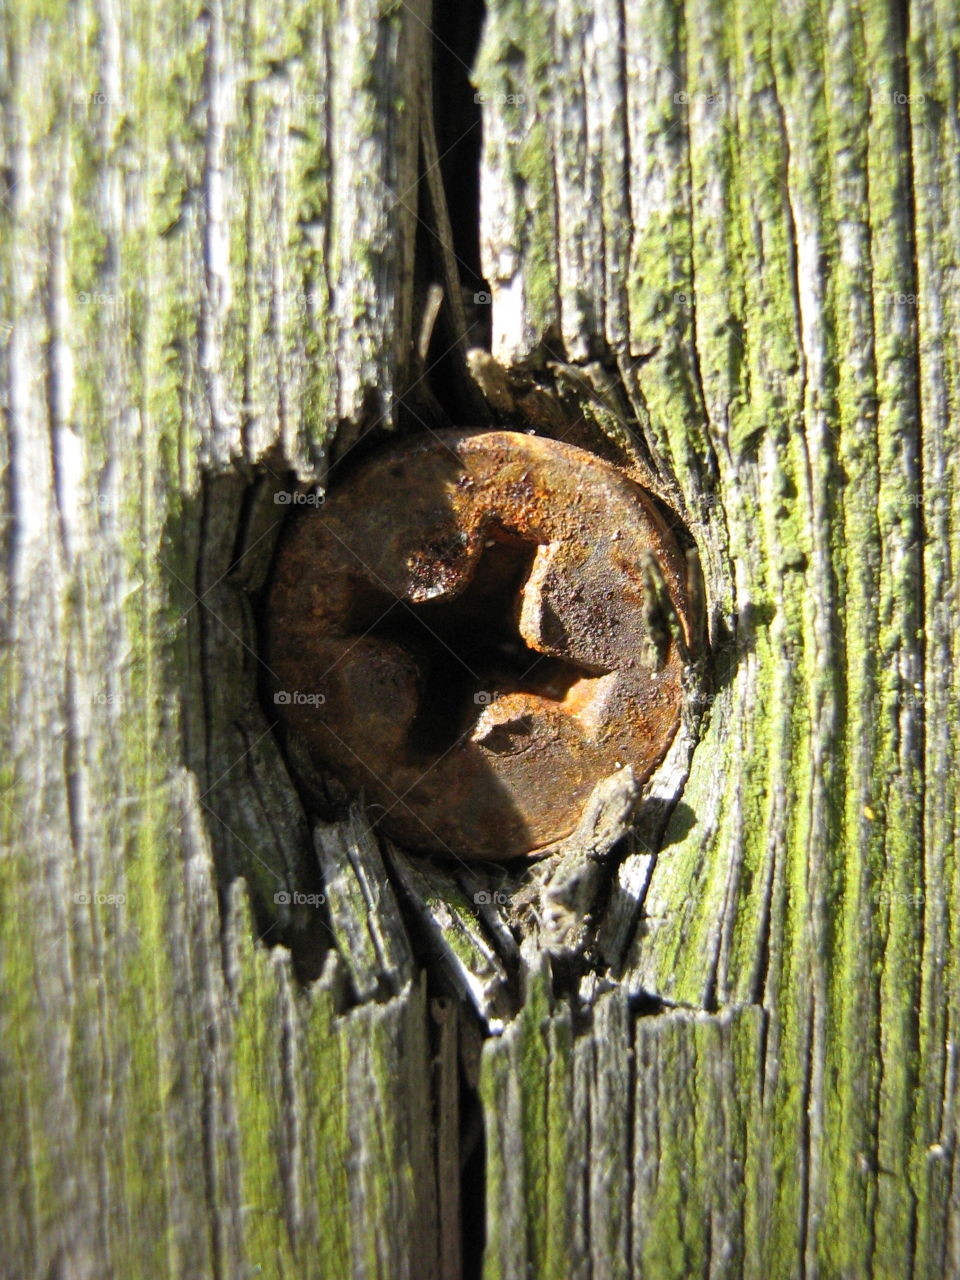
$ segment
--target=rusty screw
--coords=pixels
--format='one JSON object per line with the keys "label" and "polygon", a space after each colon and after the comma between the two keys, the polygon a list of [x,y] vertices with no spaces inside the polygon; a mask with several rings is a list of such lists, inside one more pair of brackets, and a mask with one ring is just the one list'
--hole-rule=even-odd
{"label": "rusty screw", "polygon": [[[375,806],[383,830],[410,848],[476,859],[505,859],[535,853],[571,832],[596,782],[626,765],[643,781],[661,761],[676,731],[681,709],[682,648],[691,644],[681,553],[650,496],[618,469],[583,450],[548,439],[502,431],[445,432],[387,448],[355,469],[332,493],[324,507],[295,518],[278,554],[267,600],[265,650],[276,708],[288,726],[302,733],[315,759]],[[663,627],[663,604],[680,627]]]}

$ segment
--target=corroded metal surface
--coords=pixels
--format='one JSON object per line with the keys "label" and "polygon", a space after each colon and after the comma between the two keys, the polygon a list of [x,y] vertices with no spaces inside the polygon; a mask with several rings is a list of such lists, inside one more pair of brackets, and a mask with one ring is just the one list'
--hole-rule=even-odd
{"label": "corroded metal surface", "polygon": [[570,834],[596,782],[628,764],[642,782],[660,762],[680,722],[682,643],[690,644],[684,593],[682,555],[651,498],[616,468],[575,447],[525,434],[493,431],[434,434],[385,449],[353,470],[333,491],[323,507],[296,518],[281,545],[266,603],[266,654],[276,711],[306,739],[317,761],[365,796],[385,831],[410,848],[481,859],[504,859],[530,854]]}

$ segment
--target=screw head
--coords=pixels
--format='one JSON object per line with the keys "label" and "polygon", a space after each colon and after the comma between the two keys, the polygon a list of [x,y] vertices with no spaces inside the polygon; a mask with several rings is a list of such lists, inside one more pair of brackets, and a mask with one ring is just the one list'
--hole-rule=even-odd
{"label": "screw head", "polygon": [[[535,853],[571,833],[596,782],[626,764],[644,781],[662,759],[680,722],[684,649],[692,646],[681,553],[653,498],[618,469],[584,450],[553,440],[501,430],[435,433],[386,448],[357,467],[332,491],[323,507],[295,516],[280,546],[266,601],[265,651],[275,712],[304,737],[316,761],[376,805],[382,829],[409,848],[473,859],[503,860]],[[678,626],[663,625],[666,610]]]}

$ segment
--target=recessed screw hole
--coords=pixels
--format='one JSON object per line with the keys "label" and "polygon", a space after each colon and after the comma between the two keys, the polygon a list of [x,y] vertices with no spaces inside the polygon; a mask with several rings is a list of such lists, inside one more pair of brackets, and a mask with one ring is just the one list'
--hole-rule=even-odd
{"label": "recessed screw hole", "polygon": [[[530,649],[518,630],[522,589],[530,574],[537,547],[499,531],[493,531],[466,588],[455,597],[416,605],[405,601],[372,630],[371,634],[397,642],[416,656],[423,679],[421,704],[410,730],[410,748],[414,752],[431,758],[449,748],[477,722],[496,694],[526,693],[560,702],[583,681],[591,682],[594,674],[577,665]],[[509,730],[514,736],[522,730],[516,723]]]}

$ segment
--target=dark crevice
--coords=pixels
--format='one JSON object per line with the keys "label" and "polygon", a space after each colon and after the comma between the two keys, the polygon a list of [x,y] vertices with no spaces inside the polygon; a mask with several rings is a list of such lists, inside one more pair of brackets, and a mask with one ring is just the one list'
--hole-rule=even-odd
{"label": "dark crevice", "polygon": [[[480,243],[480,166],[482,150],[482,107],[470,79],[486,14],[482,0],[469,0],[462,4],[436,4],[432,15],[432,120],[446,219],[427,209],[430,225],[447,227],[460,284],[461,299],[445,299],[430,333],[423,362],[430,387],[425,403],[440,425],[474,420],[464,359],[466,347],[490,345],[489,289],[482,275]],[[424,746],[435,748],[459,730],[461,721],[480,713],[485,690],[476,684],[515,677],[544,681],[564,674],[545,670],[552,662],[525,663],[518,633],[501,634],[484,619],[504,619],[505,609],[493,607],[529,573],[535,548],[510,545],[509,539],[496,536],[478,566],[467,592],[457,601],[404,612],[397,625],[420,630],[420,642],[431,651],[434,676],[426,685],[436,695],[426,702],[414,730]],[[483,1108],[477,1092],[475,1074],[460,1061],[460,1263],[462,1280],[481,1280],[486,1243],[486,1147]],[[419,272],[432,271],[433,280],[444,280],[435,236],[421,225],[416,246]],[[467,657],[466,666],[437,649],[437,629],[452,651]],[[428,182],[421,182],[421,208],[432,200]],[[467,327],[464,335],[456,318],[461,305]]]}
{"label": "dark crevice", "polygon": [[[416,964],[426,972],[429,998],[447,1000],[458,1009],[458,1061],[459,1083],[458,1114],[460,1237],[460,1280],[482,1280],[486,1230],[486,1145],[483,1107],[478,1090],[479,1048],[489,1033],[487,1027],[447,972],[446,961],[435,939],[431,937],[420,915],[412,908],[407,891],[387,861],[387,872],[402,914]],[[434,1114],[439,1117],[440,1099],[435,1086]],[[440,1143],[439,1126],[435,1130],[435,1142]]]}
{"label": "dark crevice", "polygon": [[434,123],[442,181],[450,218],[454,252],[461,266],[462,284],[469,289],[483,289],[480,256],[479,207],[480,198],[481,122],[482,107],[468,76],[477,52],[485,11],[483,3],[437,4],[433,18],[434,47],[433,52]]}
{"label": "dark crevice", "polygon": [[[440,224],[450,228],[448,249],[455,261],[461,296],[455,303],[462,305],[466,323],[466,346],[490,347],[489,287],[482,274],[480,242],[480,167],[482,143],[482,105],[470,79],[485,15],[485,7],[482,3],[438,4],[433,16],[433,125],[445,218],[431,208],[430,183],[421,181],[422,218],[416,251],[421,264],[434,262],[434,279],[444,278],[437,262],[440,252],[435,230]],[[431,392],[453,423],[463,422],[464,394],[463,346],[451,299],[447,299],[433,329],[425,357]]]}
{"label": "dark crevice", "polygon": [[482,1104],[476,1091],[469,1086],[465,1075],[461,1070],[460,1127],[461,1165],[460,1173],[461,1235],[461,1260],[463,1280],[481,1280],[486,1239],[486,1146]]}

